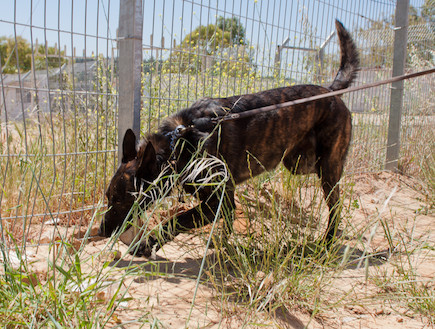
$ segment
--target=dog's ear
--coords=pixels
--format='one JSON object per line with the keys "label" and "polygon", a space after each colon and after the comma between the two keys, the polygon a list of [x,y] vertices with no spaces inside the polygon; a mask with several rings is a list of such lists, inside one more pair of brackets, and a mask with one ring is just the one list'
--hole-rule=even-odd
{"label": "dog's ear", "polygon": [[131,129],[128,129],[125,133],[122,146],[123,148],[123,152],[122,163],[126,163],[136,158],[137,154],[136,147],[136,137],[134,133]]}
{"label": "dog's ear", "polygon": [[137,168],[136,176],[142,178],[147,176],[148,177],[152,176],[152,178],[154,178],[153,176],[156,175],[157,167],[157,158],[155,150],[153,144],[149,141],[147,144],[143,153],[139,160],[138,170]]}

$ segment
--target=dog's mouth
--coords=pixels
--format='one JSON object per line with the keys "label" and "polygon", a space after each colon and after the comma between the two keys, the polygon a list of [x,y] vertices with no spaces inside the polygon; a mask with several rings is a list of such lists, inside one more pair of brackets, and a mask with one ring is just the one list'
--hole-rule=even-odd
{"label": "dog's mouth", "polygon": [[131,218],[129,219],[124,219],[121,224],[114,225],[110,225],[110,221],[103,220],[98,230],[98,236],[102,237],[107,238],[111,237],[114,233],[118,234],[122,234],[126,231],[131,227]]}
{"label": "dog's mouth", "polygon": [[107,238],[111,236],[118,228],[119,230],[119,226],[114,227],[110,227],[112,226],[105,224],[107,223],[104,219],[100,226],[97,235],[98,233],[98,236]]}
{"label": "dog's mouth", "polygon": [[97,236],[104,237],[106,238],[111,236],[111,232],[110,234],[108,234],[108,230],[104,229],[105,228],[100,227],[98,231]]}

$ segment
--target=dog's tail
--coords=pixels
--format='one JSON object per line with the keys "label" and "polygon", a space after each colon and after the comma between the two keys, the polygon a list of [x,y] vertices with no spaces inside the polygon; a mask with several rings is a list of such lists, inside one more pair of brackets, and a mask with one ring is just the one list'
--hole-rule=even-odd
{"label": "dog's tail", "polygon": [[358,53],[357,48],[352,38],[349,33],[344,27],[340,21],[336,20],[335,22],[340,46],[341,56],[340,68],[333,82],[329,87],[332,91],[343,89],[349,87],[356,77],[359,67],[360,62]]}

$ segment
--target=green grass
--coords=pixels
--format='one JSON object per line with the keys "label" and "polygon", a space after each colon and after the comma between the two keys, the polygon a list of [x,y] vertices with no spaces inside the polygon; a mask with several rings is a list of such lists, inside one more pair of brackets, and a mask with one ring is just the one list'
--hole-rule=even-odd
{"label": "green grass", "polygon": [[[325,230],[326,207],[318,180],[311,176],[292,176],[280,167],[275,172],[267,173],[239,188],[237,193],[240,204],[238,216],[249,219],[245,230],[229,235],[223,223],[214,227],[212,236],[205,231],[197,231],[205,247],[211,238],[214,247],[198,259],[202,273],[197,273],[197,286],[206,285],[212,288],[223,317],[236,313],[242,317],[242,322],[248,324],[255,320],[250,314],[274,314],[278,311],[288,315],[297,310],[305,314],[314,321],[322,321],[322,316],[345,305],[357,304],[386,303],[405,307],[433,322],[434,299],[432,282],[421,282],[413,268],[415,255],[423,256],[434,248],[428,241],[412,241],[409,233],[398,231],[379,215],[371,218],[368,226],[358,227],[351,217],[354,210],[360,207],[357,197],[353,195],[354,183],[346,177],[342,184],[342,235],[328,252],[318,239]],[[117,248],[114,243],[118,237],[108,240],[104,249],[99,253],[91,255],[85,252],[86,239],[73,250],[73,242],[66,238],[50,243],[45,278],[39,278],[25,254],[23,244],[10,236],[12,249],[21,261],[18,266],[6,260],[0,275],[0,318],[3,327],[71,327],[96,328],[119,322],[118,313],[124,303],[136,297],[128,294],[133,278],[144,277],[144,285],[148,279],[168,276],[168,270],[153,261],[146,261],[139,265],[132,262],[118,269],[116,260],[95,262]],[[362,282],[372,282],[380,291],[370,299],[359,300],[351,293],[337,296],[332,293],[340,276],[358,264],[367,273]],[[394,268],[372,270],[369,264],[376,256],[362,237],[375,227],[381,227],[387,244],[401,256],[390,260]],[[134,321],[137,325],[164,327],[149,309],[144,309],[141,316]],[[145,214],[136,206],[133,210],[144,219],[146,228],[151,214],[157,215],[167,203],[163,200],[157,200],[150,213]],[[109,285],[115,293],[109,297],[106,292]],[[2,244],[2,255],[8,255],[9,251]],[[98,217],[96,212],[91,222]]]}
{"label": "green grass", "polygon": [[[4,272],[0,277],[1,282],[0,295],[1,299],[0,306],[1,323],[3,328],[29,327],[66,328],[94,328],[96,323],[105,323],[110,317],[111,311],[108,305],[103,305],[103,301],[98,297],[104,283],[100,280],[99,275],[95,275],[82,273],[81,262],[77,254],[68,259],[57,258],[55,266],[47,259],[48,276],[46,280],[40,281],[37,274],[32,272],[24,261],[20,262],[19,268],[15,269],[5,261],[3,267]],[[86,287],[87,282],[96,282]],[[65,245],[60,248],[69,247]],[[21,258],[19,252],[17,257]]]}
{"label": "green grass", "polygon": [[[127,295],[126,280],[132,271],[120,271],[113,262],[109,247],[99,253],[89,255],[84,252],[86,241],[90,234],[89,228],[81,245],[75,246],[66,238],[58,241],[49,243],[45,269],[35,268],[26,253],[21,244],[15,244],[15,249],[8,250],[2,243],[1,247],[2,259],[2,267],[0,271],[0,323],[3,328],[100,328],[110,323],[115,324],[119,322],[115,313],[122,304],[130,301],[132,297]],[[137,320],[147,324],[150,320],[148,312],[143,312],[143,316]]]}

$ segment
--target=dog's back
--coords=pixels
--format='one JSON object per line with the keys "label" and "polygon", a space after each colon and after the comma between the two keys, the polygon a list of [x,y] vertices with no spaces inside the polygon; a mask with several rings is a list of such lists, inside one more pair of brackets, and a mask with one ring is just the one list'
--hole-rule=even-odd
{"label": "dog's back", "polygon": [[[340,97],[330,97],[303,105],[289,107],[252,116],[223,124],[218,136],[209,139],[207,144],[209,153],[223,157],[228,165],[236,184],[252,176],[273,168],[286,156],[284,163],[291,170],[301,174],[319,172],[320,168],[316,164],[326,146],[327,141],[336,141],[336,134],[340,131],[347,136],[340,144],[346,155],[350,139],[351,123],[351,115]],[[346,88],[354,81],[359,67],[359,59],[355,44],[347,31],[340,22],[336,20],[336,25],[341,53],[341,61],[339,70],[329,88],[311,84],[277,88],[251,94],[239,95],[222,98],[204,98],[197,101],[190,107],[170,116],[161,126],[159,132],[166,135],[178,126],[192,126],[199,131],[209,133],[214,131],[215,125],[210,123],[210,118],[222,117],[229,113],[237,113],[308,97]],[[219,145],[220,149],[215,148]]]}
{"label": "dog's back", "polygon": [[[355,79],[359,68],[359,55],[355,44],[352,38],[340,21],[336,20],[336,28],[339,41],[341,56],[340,67],[333,81],[329,87],[324,87],[317,85],[297,85],[289,87],[282,87],[250,94],[238,95],[222,98],[203,98],[195,102],[188,108],[180,111],[171,116],[161,124],[159,131],[163,133],[173,130],[177,126],[181,124],[187,126],[192,125],[196,119],[203,118],[210,118],[223,116],[229,112],[236,113],[295,100],[342,89],[349,87]],[[209,133],[214,127],[208,126]]]}
{"label": "dog's back", "polygon": [[[220,98],[207,98],[197,101],[189,108],[181,111],[169,118],[160,128],[160,133],[166,134],[180,124],[191,128],[186,130],[186,135],[181,137],[194,145],[199,134],[208,133],[204,147],[208,153],[222,158],[227,165],[235,185],[264,171],[272,169],[281,161],[287,169],[298,174],[316,173],[322,180],[322,186],[330,211],[328,230],[326,234],[329,240],[334,234],[335,224],[335,209],[339,199],[339,189],[338,185],[343,169],[351,138],[351,114],[339,96],[329,97],[304,104],[286,107],[222,123],[218,129],[207,119],[225,116],[228,113],[237,113],[308,97],[346,88],[354,81],[359,67],[359,59],[355,44],[349,34],[340,22],[335,21],[341,50],[341,61],[339,70],[332,84],[328,87],[313,85],[301,85],[278,88],[257,93]],[[190,155],[181,153],[180,159],[185,163]]]}

